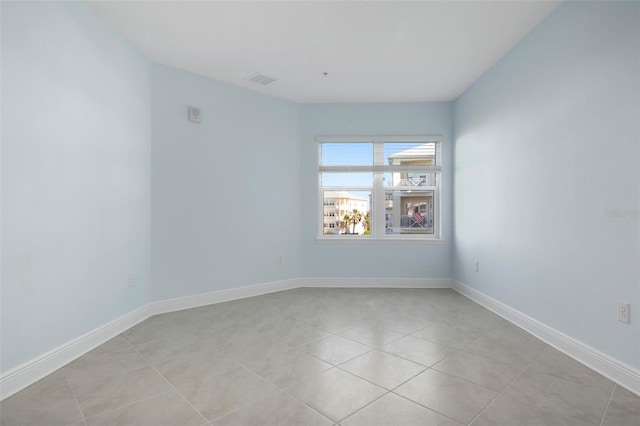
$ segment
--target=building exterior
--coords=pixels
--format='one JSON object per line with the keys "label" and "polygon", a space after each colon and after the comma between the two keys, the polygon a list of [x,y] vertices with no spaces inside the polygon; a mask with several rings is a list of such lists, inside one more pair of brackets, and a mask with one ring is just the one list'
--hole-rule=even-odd
{"label": "building exterior", "polygon": [[355,209],[364,217],[369,211],[369,199],[344,191],[325,191],[323,203],[323,234],[328,235],[334,234],[353,233],[363,235],[365,230],[364,224],[364,219],[355,226],[355,233],[353,225],[344,222],[345,215],[351,215]]}
{"label": "building exterior", "polygon": [[[391,182],[385,184],[390,187],[385,193],[385,219],[387,233],[408,233],[425,234],[433,233],[434,207],[437,173],[422,172],[397,172],[391,173]],[[437,146],[434,142],[408,149],[386,157],[390,165],[419,166],[428,166],[436,164],[436,154]]]}

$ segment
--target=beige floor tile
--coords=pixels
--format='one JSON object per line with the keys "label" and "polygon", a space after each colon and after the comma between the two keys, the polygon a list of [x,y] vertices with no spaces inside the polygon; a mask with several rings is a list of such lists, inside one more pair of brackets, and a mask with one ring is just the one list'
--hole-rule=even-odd
{"label": "beige floor tile", "polygon": [[276,328],[285,326],[288,324],[290,325],[299,322],[294,320],[287,318],[280,313],[276,315],[272,314],[264,317],[259,321],[252,323],[242,324],[254,331],[260,334],[263,334],[271,332]]}
{"label": "beige floor tile", "polygon": [[219,375],[239,367],[239,365],[226,355],[212,349],[190,354],[159,363],[155,365],[159,372],[176,387],[181,387],[200,380],[214,380]]}
{"label": "beige floor tile", "polygon": [[194,407],[210,421],[224,416],[251,404],[260,401],[278,391],[276,387],[245,368],[241,367],[217,376],[213,379],[202,379],[178,389]]}
{"label": "beige floor tile", "polygon": [[577,419],[565,418],[555,413],[529,403],[526,398],[519,394],[508,389],[503,393],[482,412],[479,417],[470,424],[473,426],[585,426],[584,421]]}
{"label": "beige floor tile", "polygon": [[299,346],[330,335],[328,332],[297,321],[283,321],[275,326],[270,330],[263,332],[265,336],[277,341],[281,342],[294,347]]}
{"label": "beige floor tile", "polygon": [[351,414],[384,394],[385,390],[339,369],[335,368],[293,386],[287,389],[287,392],[329,418],[337,422]]}
{"label": "beige floor tile", "polygon": [[499,394],[488,389],[430,369],[421,374],[398,388],[393,392],[465,424],[469,422]]}
{"label": "beige floor tile", "polygon": [[105,352],[96,352],[92,351],[75,360],[63,368],[64,373],[72,380],[76,377],[87,375],[93,376],[98,375],[114,375],[129,371],[136,370],[150,365],[138,352],[134,347],[129,346],[122,349]]}
{"label": "beige floor tile", "polygon": [[599,387],[608,392],[612,392],[614,383],[592,370],[554,349],[548,346],[532,363],[528,368],[527,371],[531,372],[551,375],[563,379],[572,381],[586,385]]}
{"label": "beige floor tile", "polygon": [[253,404],[221,418],[212,423],[213,426],[264,426],[268,425],[277,426],[327,426],[334,425],[332,421],[300,402],[281,392],[279,392],[260,402]]}
{"label": "beige floor tile", "polygon": [[341,422],[341,426],[400,426],[404,425],[409,426],[413,425],[428,426],[461,426],[461,424],[419,405],[394,394],[390,393],[375,401]]}
{"label": "beige floor tile", "polygon": [[478,338],[464,348],[466,351],[489,357],[504,362],[523,367],[527,366],[539,354],[545,349],[546,345],[536,338],[526,333],[515,326],[509,325],[491,331]]}
{"label": "beige floor tile", "polygon": [[112,339],[97,347],[89,352],[96,353],[101,353],[106,352],[123,349],[127,348],[131,346],[125,338],[121,336],[117,336]]}
{"label": "beige floor tile", "polygon": [[271,353],[247,363],[244,365],[255,373],[279,387],[284,388],[293,384],[305,378],[319,373],[332,367],[333,366],[296,349],[288,349],[280,353]]}
{"label": "beige floor tile", "polygon": [[281,353],[291,348],[290,346],[280,342],[274,341],[271,339],[255,332],[244,336],[225,345],[217,347],[218,350],[236,361],[240,363],[247,363],[261,358],[270,354]]}
{"label": "beige floor tile", "polygon": [[414,333],[413,336],[425,339],[440,344],[456,348],[462,348],[474,341],[485,333],[483,330],[474,327],[465,323],[460,323],[456,324],[443,321],[440,321],[429,324],[424,328]]}
{"label": "beige floor tile", "polygon": [[332,333],[339,333],[362,324],[361,318],[355,313],[346,309],[341,311],[324,314],[317,317],[306,322],[309,325],[326,331]]}
{"label": "beige floor tile", "polygon": [[390,330],[377,325],[369,324],[364,324],[341,333],[341,335],[349,339],[369,346],[378,348],[401,338],[405,336],[403,334]]}
{"label": "beige floor tile", "polygon": [[[370,321],[383,315],[368,304],[364,303],[356,303],[345,307],[345,311],[353,318],[359,321]],[[344,331],[343,329],[339,331]]]}
{"label": "beige floor tile", "polygon": [[76,403],[74,396],[65,376],[61,371],[57,371],[5,400],[0,403],[0,424],[8,426],[14,425],[18,426],[45,426],[61,426],[81,421],[83,417]]}
{"label": "beige floor tile", "polygon": [[155,364],[182,356],[212,348],[212,347],[199,338],[188,334],[185,334],[175,338],[159,340],[155,340],[137,345],[135,345],[136,350],[150,363]]}
{"label": "beige floor tile", "polygon": [[457,351],[434,365],[433,369],[452,375],[495,391],[500,393],[524,368],[485,357],[461,351]]}
{"label": "beige floor tile", "polygon": [[571,381],[558,378],[554,376],[532,372],[528,369],[513,382],[508,389],[512,392],[522,395],[523,399],[541,409],[558,417],[568,418],[583,422],[583,424],[600,424],[612,391],[600,387],[586,385]]}
{"label": "beige floor tile", "polygon": [[439,321],[443,316],[437,311],[434,308],[429,302],[430,298],[429,297],[423,298],[416,296],[416,302],[403,313],[417,319],[424,327],[434,322]]}
{"label": "beige floor tile", "polygon": [[262,318],[270,313],[270,310],[257,298],[250,298],[231,302],[235,304],[234,308],[230,310],[226,313],[226,317],[235,321],[247,323],[253,323]]}
{"label": "beige floor tile", "polygon": [[[64,425],[66,426],[87,426],[87,425],[84,420],[80,420],[75,422]],[[0,424],[2,424],[1,422]]]}
{"label": "beige floor tile", "polygon": [[172,338],[176,338],[188,332],[186,330],[169,321],[163,320],[155,320],[154,322],[153,317],[120,334],[132,345],[140,344],[154,340],[160,340]]}
{"label": "beige floor tile", "polygon": [[360,356],[352,360],[340,365],[340,368],[362,378],[387,389],[393,389],[426,369],[425,366],[409,361],[387,353],[376,350]]}
{"label": "beige floor tile", "polygon": [[617,385],[603,419],[602,426],[636,426],[640,425],[640,397]]}
{"label": "beige floor tile", "polygon": [[372,350],[372,348],[353,341],[340,336],[333,335],[307,344],[300,347],[301,350],[331,364],[336,365],[340,364]]}
{"label": "beige floor tile", "polygon": [[209,309],[205,306],[203,307],[180,311],[172,313],[164,314],[165,318],[190,332],[195,334],[197,332],[208,328],[212,324],[216,324],[225,321],[232,321],[225,317],[222,313]]}
{"label": "beige floor tile", "polygon": [[478,305],[473,304],[463,309],[456,309],[448,319],[450,319],[456,323],[465,323],[477,329],[480,329],[484,331],[491,331],[506,324],[506,322],[503,318]]}
{"label": "beige floor tile", "polygon": [[382,350],[389,353],[426,366],[430,366],[444,358],[454,350],[445,346],[412,336],[407,336],[383,347]]}
{"label": "beige floor tile", "polygon": [[206,424],[206,419],[199,414],[193,407],[186,402],[182,396],[175,391],[170,392],[104,413],[86,420],[88,426],[200,426]]}
{"label": "beige floor tile", "polygon": [[411,334],[425,327],[431,322],[423,317],[415,317],[403,314],[392,314],[381,317],[373,321],[372,324],[381,327],[403,334]]}
{"label": "beige floor tile", "polygon": [[202,341],[214,347],[220,347],[236,340],[249,339],[253,338],[257,334],[249,328],[237,322],[225,322],[202,330],[199,332],[195,333],[198,338],[202,339]]}
{"label": "beige floor tile", "polygon": [[88,375],[69,377],[71,387],[86,418],[90,417],[157,395],[167,392],[171,387],[162,376],[151,367],[146,367],[140,369],[110,376],[104,376],[98,375],[94,376]]}

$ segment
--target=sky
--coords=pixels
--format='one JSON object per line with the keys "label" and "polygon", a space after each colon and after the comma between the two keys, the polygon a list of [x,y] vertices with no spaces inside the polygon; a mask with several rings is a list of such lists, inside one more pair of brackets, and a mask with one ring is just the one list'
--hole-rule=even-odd
{"label": "sky", "polygon": [[[373,143],[322,143],[321,157],[323,166],[344,165],[373,165]],[[322,182],[323,186],[360,186],[371,187],[373,183],[373,173],[322,173]],[[384,143],[384,154],[385,164],[387,164],[387,158],[392,155],[405,150],[423,145],[425,142],[412,143],[409,142],[405,143]],[[391,173],[385,173],[385,182],[391,182]]]}

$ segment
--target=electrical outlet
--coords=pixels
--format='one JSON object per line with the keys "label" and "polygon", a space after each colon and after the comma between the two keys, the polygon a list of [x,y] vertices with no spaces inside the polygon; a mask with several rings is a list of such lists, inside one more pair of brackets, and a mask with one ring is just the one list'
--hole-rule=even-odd
{"label": "electrical outlet", "polygon": [[617,318],[620,322],[628,324],[630,323],[630,304],[626,302],[621,301],[617,301]]}
{"label": "electrical outlet", "polygon": [[128,281],[128,287],[130,288],[135,287],[135,278],[134,274],[129,274]]}
{"label": "electrical outlet", "polygon": [[189,121],[193,123],[200,124],[201,122],[201,112],[200,108],[194,107],[189,107]]}
{"label": "electrical outlet", "polygon": [[475,272],[479,272],[480,270],[480,264],[479,260],[476,259],[474,264]]}

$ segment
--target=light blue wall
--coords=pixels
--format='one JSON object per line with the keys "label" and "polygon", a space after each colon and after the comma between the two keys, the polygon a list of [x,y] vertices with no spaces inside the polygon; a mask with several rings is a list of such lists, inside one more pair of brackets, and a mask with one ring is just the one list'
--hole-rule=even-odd
{"label": "light blue wall", "polygon": [[[635,367],[640,367],[640,285],[639,260],[640,132],[640,2],[566,2],[455,102],[455,278],[565,333]],[[631,302],[632,325],[616,322],[617,299]],[[633,217],[607,217],[606,209],[631,210]],[[473,272],[474,258],[481,261],[481,273]]]}
{"label": "light blue wall", "polygon": [[[452,153],[452,103],[383,103],[379,104],[301,104],[300,127],[300,145],[301,215],[302,219],[300,231],[302,250],[301,274],[305,277],[382,277],[413,278],[447,278],[451,276],[451,259],[452,237],[451,229]],[[445,241],[444,245],[419,245],[407,243],[387,244],[361,244],[350,242],[316,242],[320,210],[317,205],[318,159],[318,146],[315,137],[319,135],[442,135],[444,141],[442,148],[442,234]]]}
{"label": "light blue wall", "polygon": [[[605,209],[635,210],[640,204],[639,3],[567,2],[454,103],[360,104],[295,104],[159,65],[151,65],[81,2],[2,2],[2,341],[1,372],[9,370],[149,302],[295,277],[382,277],[455,278],[633,366],[640,366],[640,330],[634,308],[640,306],[639,237],[638,217],[607,218]],[[316,243],[317,135],[439,134],[443,136],[442,245]],[[615,300],[632,302],[632,326],[615,322]],[[190,124],[186,118],[189,104],[203,108],[203,124]],[[129,272],[136,274],[136,287],[126,286]],[[481,273],[472,272],[474,259],[481,260]],[[453,123],[455,113],[455,165],[453,161]],[[455,205],[455,236],[452,221],[452,201]]]}
{"label": "light blue wall", "polygon": [[[150,281],[150,63],[99,18],[83,2],[6,2],[2,1],[2,238],[1,371],[6,371],[137,308],[148,301]],[[129,272],[136,274],[136,287],[128,288]]]}
{"label": "light blue wall", "polygon": [[[300,248],[299,237],[300,209],[298,109],[296,104],[160,65],[154,65],[152,72],[152,136],[152,256],[153,300],[159,300],[297,277],[300,273]],[[187,110],[190,105],[202,108],[202,124],[194,124],[187,121]],[[276,256],[284,256],[283,265],[277,265]]]}

